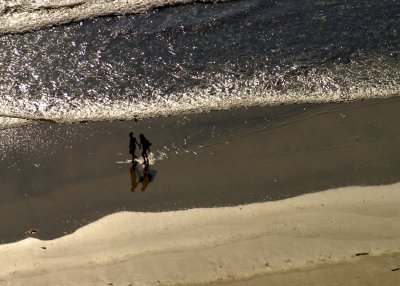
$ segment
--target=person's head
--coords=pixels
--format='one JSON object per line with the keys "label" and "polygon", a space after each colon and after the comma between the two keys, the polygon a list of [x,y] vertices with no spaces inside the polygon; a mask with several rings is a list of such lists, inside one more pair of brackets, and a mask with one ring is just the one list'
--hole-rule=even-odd
{"label": "person's head", "polygon": [[140,134],[139,137],[141,140],[145,137],[144,136],[143,134]]}
{"label": "person's head", "polygon": [[133,132],[130,132],[129,135],[129,137],[132,137],[133,136]]}

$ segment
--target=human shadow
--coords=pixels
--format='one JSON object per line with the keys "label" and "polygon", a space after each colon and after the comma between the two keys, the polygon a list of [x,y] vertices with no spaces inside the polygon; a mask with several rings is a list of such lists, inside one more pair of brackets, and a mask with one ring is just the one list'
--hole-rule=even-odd
{"label": "human shadow", "polygon": [[138,185],[139,184],[138,177],[140,177],[140,172],[137,167],[137,164],[132,164],[130,168],[131,186],[131,192],[134,192]]}
{"label": "human shadow", "polygon": [[148,188],[149,184],[153,182],[155,178],[157,171],[151,168],[149,164],[146,164],[139,168],[137,162],[133,163],[130,168],[131,184],[131,192],[134,192],[136,188],[137,188],[139,184],[142,184],[141,191],[143,192]]}

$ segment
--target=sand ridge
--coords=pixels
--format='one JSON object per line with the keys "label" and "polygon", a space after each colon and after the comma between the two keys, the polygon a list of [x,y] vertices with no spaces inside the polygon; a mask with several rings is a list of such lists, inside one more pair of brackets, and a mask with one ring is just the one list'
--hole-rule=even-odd
{"label": "sand ridge", "polygon": [[109,283],[116,285],[171,285],[247,279],[262,274],[279,273],[323,265],[347,262],[360,256],[375,256],[400,252],[400,208],[400,183],[392,185],[373,187],[349,187],[305,195],[280,201],[260,203],[231,207],[195,209],[171,212],[151,213],[119,212],[105,217],[78,230],[74,233],[55,240],[43,241],[31,238],[18,242],[0,246],[0,254],[3,259],[0,275],[0,281],[7,281],[11,285],[105,285]]}

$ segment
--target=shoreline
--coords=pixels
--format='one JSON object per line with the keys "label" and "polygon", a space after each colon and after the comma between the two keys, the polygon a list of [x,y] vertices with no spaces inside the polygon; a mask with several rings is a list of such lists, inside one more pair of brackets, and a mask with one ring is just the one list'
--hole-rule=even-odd
{"label": "shoreline", "polygon": [[[400,125],[396,123],[400,106],[400,98],[343,104],[282,106],[249,108],[129,122],[103,122],[79,124],[44,124],[1,131],[4,139],[1,146],[4,157],[0,164],[0,171],[4,179],[1,192],[2,200],[0,207],[1,237],[3,243],[27,238],[26,230],[35,229],[39,232],[32,237],[47,239],[60,237],[104,216],[118,211],[157,212],[204,207],[229,206],[282,199],[327,189],[353,185],[375,185],[388,184],[400,181],[400,134]],[[153,144],[154,160],[151,167],[156,174],[153,181],[143,193],[140,186],[132,193],[128,146],[128,134],[132,129],[136,133],[143,132]]]}
{"label": "shoreline", "polygon": [[[266,285],[261,283],[268,280],[277,282],[271,285],[286,285],[279,282],[291,281],[291,277],[300,277],[298,285],[309,285],[315,277],[329,285],[336,285],[336,276],[322,276],[327,273],[347,273],[352,285],[378,285],[373,281],[363,284],[364,278],[353,275],[347,265],[357,263],[359,259],[369,258],[355,265],[358,269],[365,265],[379,265],[381,270],[386,268],[385,281],[399,281],[399,272],[390,271],[399,267],[400,231],[397,227],[400,221],[400,183],[377,187],[349,187],[308,194],[279,201],[250,204],[241,206],[156,213],[145,213],[123,212],[110,215],[80,229],[74,233],[55,240],[45,241],[29,238],[15,243],[0,245],[0,254],[4,259],[0,273],[0,281],[6,281],[11,285],[105,285],[202,285],[214,281],[211,285],[241,285],[247,281],[251,285]],[[311,276],[306,273],[313,272]]]}

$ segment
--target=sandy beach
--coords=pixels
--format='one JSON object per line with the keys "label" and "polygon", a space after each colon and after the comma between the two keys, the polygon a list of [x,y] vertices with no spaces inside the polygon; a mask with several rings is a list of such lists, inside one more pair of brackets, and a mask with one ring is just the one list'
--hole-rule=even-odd
{"label": "sandy beach", "polygon": [[[297,285],[308,285],[318,281],[331,285],[352,281],[350,285],[386,285],[391,281],[400,281],[399,272],[400,231],[398,227],[400,220],[400,184],[379,187],[352,187],[305,195],[280,201],[221,208],[199,209],[172,212],[150,213],[120,212],[106,217],[81,229],[70,235],[50,241],[43,241],[31,238],[12,244],[0,246],[0,253],[3,258],[0,279],[9,285],[174,285],[206,283],[210,281],[228,282],[245,280],[232,285],[263,285],[267,281],[275,285],[282,285],[282,281],[289,285],[295,278]],[[381,267],[374,270],[384,272],[370,281],[362,272],[375,263]],[[346,275],[340,278],[333,274]]]}
{"label": "sandy beach", "polygon": [[[0,275],[1,285],[171,285],[215,283],[244,285],[345,285],[391,285],[400,280],[399,262],[400,185],[395,183],[400,181],[400,126],[398,118],[400,98],[349,103],[261,107],[133,121],[62,124],[46,123],[1,131],[3,157],[0,163],[2,180],[0,213],[1,237],[0,255],[3,259]],[[139,163],[132,173],[128,148],[128,134],[132,129],[135,134],[144,133],[153,143],[150,169],[153,179],[143,191],[141,182],[131,191],[143,170]],[[375,272],[377,279],[368,279]]]}
{"label": "sandy beach", "polygon": [[[390,286],[400,286],[400,1],[356,1],[175,0],[0,0],[0,286]],[[142,156],[139,146],[151,152]]]}
{"label": "sandy beach", "polygon": [[399,281],[398,267],[400,258],[397,252],[396,254],[385,255],[370,257],[365,257],[355,258],[348,262],[323,265],[302,270],[295,270],[276,274],[262,275],[250,279],[233,282],[219,283],[212,283],[216,285],[245,286],[250,285],[254,286],[263,285],[353,285],[396,285]]}

